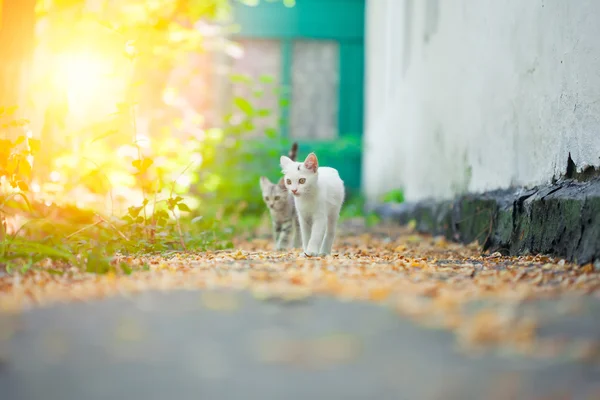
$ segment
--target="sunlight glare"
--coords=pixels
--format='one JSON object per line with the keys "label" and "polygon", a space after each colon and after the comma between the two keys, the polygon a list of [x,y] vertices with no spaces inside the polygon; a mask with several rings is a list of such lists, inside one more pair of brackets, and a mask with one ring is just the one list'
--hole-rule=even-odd
{"label": "sunlight glare", "polygon": [[163,94],[163,101],[166,105],[170,105],[172,106],[176,105],[178,98],[177,90],[172,87],[168,87],[164,89]]}
{"label": "sunlight glare", "polygon": [[150,148],[151,141],[150,137],[147,136],[142,134],[137,134],[135,140],[136,144],[141,148]]}
{"label": "sunlight glare", "polygon": [[56,171],[52,171],[49,177],[52,182],[58,182],[60,179],[60,173]]}
{"label": "sunlight glare", "polygon": [[189,187],[192,181],[190,176],[186,174],[180,176],[176,179],[176,183],[184,187]]}
{"label": "sunlight glare", "polygon": [[190,157],[190,161],[199,167],[201,166],[203,159],[202,154],[198,153],[193,153]]}
{"label": "sunlight glare", "polygon": [[61,58],[57,73],[59,81],[66,90],[69,100],[70,107],[75,108],[84,108],[88,106],[93,102],[97,100],[99,92],[103,91],[112,69],[109,61],[96,54],[90,53],[78,53],[65,55]]}
{"label": "sunlight glare", "polygon": [[130,40],[126,42],[125,48],[125,52],[128,56],[133,57],[137,55],[137,50],[135,46],[135,41],[131,40]]}

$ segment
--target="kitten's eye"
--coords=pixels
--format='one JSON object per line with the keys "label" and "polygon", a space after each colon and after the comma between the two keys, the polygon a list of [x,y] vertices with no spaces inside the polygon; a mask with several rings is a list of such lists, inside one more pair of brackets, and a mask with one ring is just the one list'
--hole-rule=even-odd
{"label": "kitten's eye", "polygon": [[300,178],[299,181],[300,184],[304,184],[306,180],[305,178]]}
{"label": "kitten's eye", "polygon": [[280,196],[275,196],[274,199],[276,201],[280,199]]}
{"label": "kitten's eye", "polygon": [[270,197],[266,196],[264,197],[265,201],[268,201],[270,199],[268,198]]}
{"label": "kitten's eye", "polygon": [[292,183],[290,179],[287,179],[286,182],[288,185],[292,185],[290,184]]}

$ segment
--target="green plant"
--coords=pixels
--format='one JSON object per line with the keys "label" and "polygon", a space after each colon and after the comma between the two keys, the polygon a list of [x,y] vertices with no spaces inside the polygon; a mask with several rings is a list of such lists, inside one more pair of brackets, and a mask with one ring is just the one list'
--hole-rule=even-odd
{"label": "green plant", "polygon": [[[178,129],[182,116],[190,111],[178,109],[156,100],[177,92],[177,88],[168,86],[168,74],[192,52],[196,53],[205,39],[193,25],[200,19],[218,19],[228,11],[228,2],[219,0],[202,2],[202,7],[192,2],[147,3],[145,7],[113,7],[107,3],[97,12],[84,12],[84,1],[69,0],[60,3],[48,2],[38,5],[37,18],[45,21],[46,31],[37,43],[43,54],[57,55],[58,64],[69,68],[60,72],[48,62],[48,68],[35,65],[33,84],[36,93],[49,93],[54,106],[44,111],[53,128],[42,135],[45,152],[39,155],[40,140],[32,138],[25,121],[7,117],[14,115],[15,108],[0,108],[0,128],[6,136],[0,144],[0,176],[4,185],[0,188],[0,263],[6,270],[23,272],[42,267],[52,273],[61,273],[71,268],[94,273],[132,273],[131,267],[118,261],[121,255],[145,253],[229,248],[235,233],[251,231],[257,224],[264,208],[258,187],[258,177],[264,174],[274,177],[279,174],[276,160],[291,144],[279,136],[279,121],[264,129],[260,138],[253,137],[258,121],[271,117],[273,110],[259,107],[256,101],[268,90],[280,96],[280,108],[287,107],[289,100],[271,77],[264,76],[242,83],[253,89],[249,95],[239,95],[231,100],[231,112],[221,125],[205,130],[203,139]],[[112,78],[122,90],[100,98],[102,105],[109,104],[111,115],[96,110],[85,117],[86,124],[74,131],[67,131],[65,121],[70,105],[66,92],[81,91],[80,85],[97,82],[91,76],[105,82]],[[78,74],[86,69],[71,69],[72,60],[77,65],[94,69],[112,63],[117,76]],[[154,114],[159,108],[163,118],[151,121],[146,129],[139,129],[138,123]],[[86,91],[89,105],[98,105],[97,91]],[[76,202],[82,192],[94,199],[81,205]],[[185,184],[172,175],[179,171],[189,177]],[[152,144],[144,146],[139,142],[150,135]],[[95,53],[81,51],[94,42]],[[191,160],[198,155],[202,162],[199,168]],[[126,156],[115,156],[115,149],[123,150]],[[75,15],[78,24],[68,23]],[[191,187],[195,193],[185,193]]]}
{"label": "green plant", "polygon": [[273,179],[279,175],[279,155],[287,153],[292,141],[280,137],[279,126],[269,126],[257,132],[257,127],[271,116],[272,110],[257,107],[258,100],[267,92],[272,93],[280,97],[280,109],[287,107],[287,98],[281,89],[270,76],[262,76],[255,78],[239,75],[231,75],[232,84],[244,86],[247,93],[251,93],[247,98],[239,96],[233,97],[230,111],[225,117],[223,127],[209,130],[199,149],[203,161],[198,173],[198,185],[193,189],[201,200],[202,209],[212,214],[224,215],[241,214],[246,215],[261,214],[265,211],[258,182],[261,175],[265,175]]}
{"label": "green plant", "polygon": [[364,218],[366,225],[370,227],[375,225],[379,223],[380,219],[378,215],[373,212],[365,212],[365,205],[366,201],[363,195],[355,195],[345,202],[341,211],[340,216],[341,221],[354,218]]}
{"label": "green plant", "polygon": [[401,189],[397,189],[388,192],[384,195],[382,199],[384,203],[403,203],[404,201],[404,194],[402,190]]}

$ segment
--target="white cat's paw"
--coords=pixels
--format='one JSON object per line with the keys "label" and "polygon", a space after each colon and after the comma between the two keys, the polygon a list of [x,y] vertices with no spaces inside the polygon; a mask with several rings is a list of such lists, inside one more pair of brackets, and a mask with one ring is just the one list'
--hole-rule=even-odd
{"label": "white cat's paw", "polygon": [[330,255],[332,253],[327,253],[323,252],[318,254],[320,255],[318,256],[322,257],[326,257]]}
{"label": "white cat's paw", "polygon": [[304,254],[305,257],[315,257],[319,255],[318,252],[310,251],[305,251]]}

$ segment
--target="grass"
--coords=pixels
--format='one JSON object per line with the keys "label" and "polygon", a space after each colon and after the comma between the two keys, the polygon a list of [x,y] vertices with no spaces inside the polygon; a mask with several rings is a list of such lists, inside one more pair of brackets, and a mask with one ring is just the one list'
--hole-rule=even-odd
{"label": "grass", "polygon": [[373,212],[365,213],[365,205],[366,201],[363,195],[354,195],[345,202],[343,207],[340,213],[340,220],[341,222],[352,219],[359,218],[364,218],[367,226],[370,227],[375,225],[380,222],[379,216]]}

